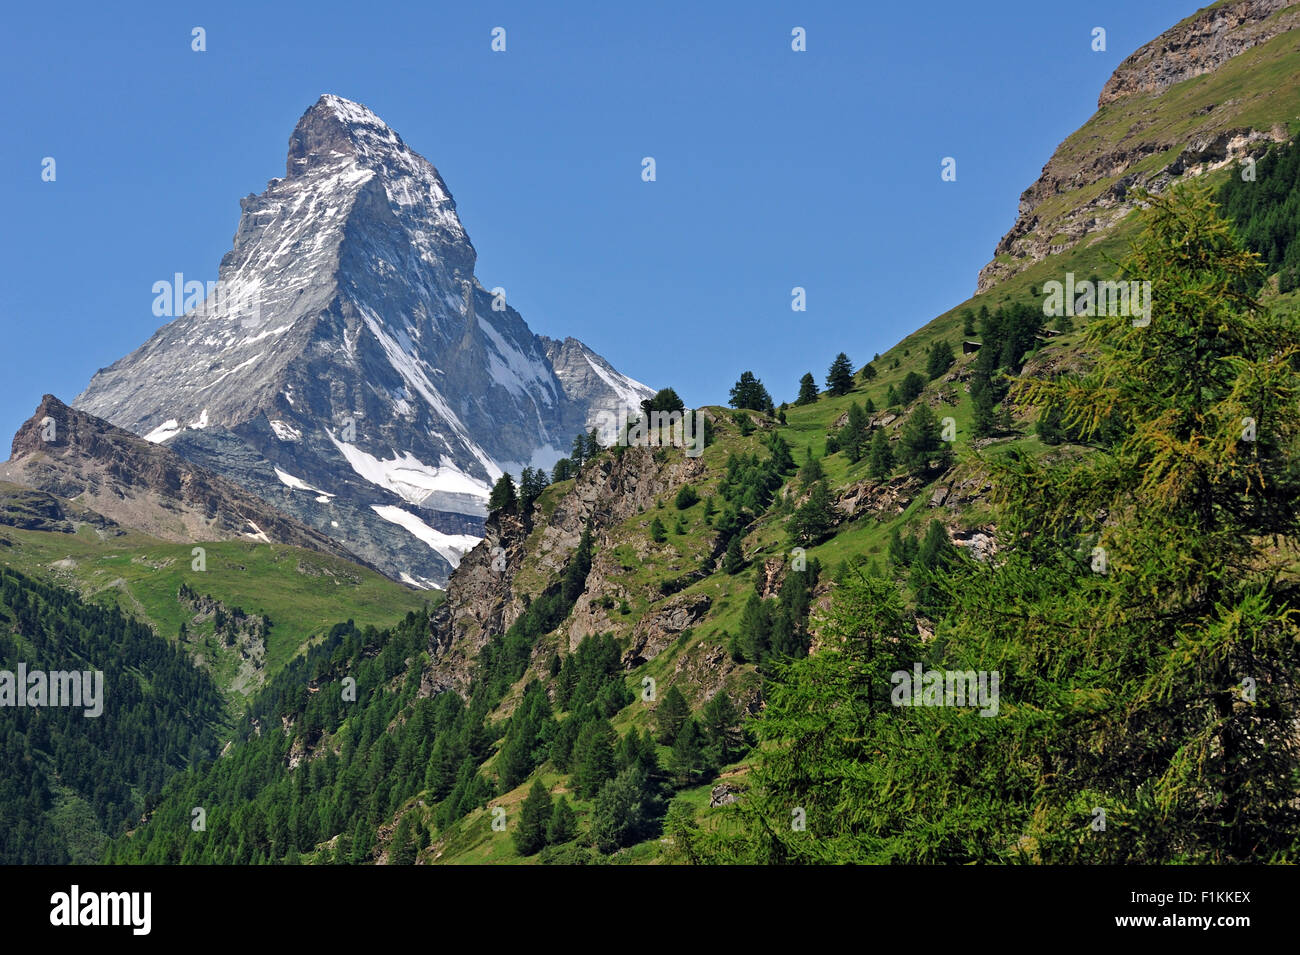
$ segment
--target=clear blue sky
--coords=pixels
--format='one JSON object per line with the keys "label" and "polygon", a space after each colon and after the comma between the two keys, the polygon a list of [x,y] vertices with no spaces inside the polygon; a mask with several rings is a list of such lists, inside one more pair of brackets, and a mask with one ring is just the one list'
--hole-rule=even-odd
{"label": "clear blue sky", "polygon": [[[441,171],[479,254],[478,276],[486,287],[501,285],[536,333],[580,338],[636,379],[676,387],[688,404],[723,403],[739,371],[753,369],[779,401],[792,399],[804,370],[821,378],[840,349],[859,364],[966,297],[1052,149],[1092,114],[1102,83],[1125,56],[1198,7],[1192,0],[996,3],[572,3],[390,4],[317,0],[311,3],[8,4],[0,33],[0,75],[7,92],[0,169],[5,226],[0,236],[0,453],[46,391],[71,401],[95,372],[138,346],[156,329],[151,284],[174,274],[213,280],[239,220],[238,200],[283,173],[288,137],[298,117],[325,91],[370,106]],[[940,182],[940,160],[957,158],[958,182]],[[807,288],[808,312],[789,309],[793,286]],[[1090,50],[1092,27],[1107,28],[1108,51]],[[789,47],[795,25],[807,29],[807,53]],[[641,181],[643,156],[656,158],[658,181]],[[491,52],[491,30],[506,28],[507,52]],[[205,27],[207,51],[191,51],[192,27]],[[57,181],[41,182],[41,161],[57,161]]]}

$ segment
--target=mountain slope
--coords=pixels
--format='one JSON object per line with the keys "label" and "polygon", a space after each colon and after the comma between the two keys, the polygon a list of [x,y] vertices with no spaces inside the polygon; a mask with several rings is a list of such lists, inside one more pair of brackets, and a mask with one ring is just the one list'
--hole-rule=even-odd
{"label": "mountain slope", "polygon": [[503,295],[484,289],[474,276],[475,251],[460,222],[452,196],[436,169],[367,108],[328,94],[303,114],[291,136],[284,178],[272,180],[263,194],[241,200],[241,221],[215,287],[188,292],[167,283],[158,299],[163,310],[179,301],[181,313],[135,352],[97,373],[75,405],[223,473],[389,572],[424,586],[443,582],[479,529],[489,488],[503,471],[550,465],[565,454],[573,434],[593,426],[610,403],[652,393],[597,358],[600,373],[561,380],[544,340],[533,334]]}
{"label": "mountain slope", "polygon": [[984,292],[1033,264],[1082,244],[1091,244],[1125,219],[1134,207],[1130,194],[1140,186],[1157,192],[1182,177],[1235,165],[1246,156],[1258,156],[1268,144],[1286,139],[1300,127],[1300,89],[1294,81],[1300,57],[1300,4],[1293,0],[1222,0],[1181,22],[1125,59],[1103,88],[1095,115],[1056,149],[1037,180],[1021,195],[1017,220],[995,248],[995,258],[980,271],[977,291]]}

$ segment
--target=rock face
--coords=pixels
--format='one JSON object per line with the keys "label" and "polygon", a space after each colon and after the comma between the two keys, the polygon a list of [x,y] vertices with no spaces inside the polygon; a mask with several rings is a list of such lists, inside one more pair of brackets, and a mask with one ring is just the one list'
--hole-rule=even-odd
{"label": "rock face", "polygon": [[237,485],[163,447],[64,404],[47,394],[31,419],[13,437],[11,460],[0,466],[0,479],[70,500],[83,507],[73,509],[85,521],[84,507],[117,523],[165,540],[183,542],[241,539],[296,545],[343,557],[352,557],[338,542],[286,516]]}
{"label": "rock face", "polygon": [[621,374],[575,339],[558,342],[534,335],[500,290],[485,290],[474,276],[476,256],[442,176],[367,107],[328,94],[303,114],[290,138],[285,177],[271,180],[265,192],[242,199],[240,224],[213,287],[189,291],[182,277],[155,286],[155,312],[178,315],[138,350],[97,373],[74,405],[217,470],[398,578],[422,586],[445,584],[448,572],[481,535],[487,492],[502,472],[549,466],[566,453],[572,437],[619,403],[636,405],[653,391]]}
{"label": "rock face", "polygon": [[[1218,86],[1212,81],[1175,106],[1151,102],[1182,82],[1219,71],[1235,58],[1275,40],[1284,46],[1275,55],[1300,61],[1300,2],[1296,0],[1237,0],[1201,10],[1139,49],[1121,63],[1100,93],[1097,115],[1057,148],[1038,179],[1021,195],[1016,222],[995,248],[995,258],[980,271],[976,291],[983,292],[1021,270],[1114,226],[1133,209],[1131,194],[1137,187],[1159,192],[1179,177],[1199,174],[1259,153],[1270,143],[1287,139],[1285,95],[1279,97],[1277,110],[1269,110],[1270,91],[1243,98],[1230,81]],[[1259,116],[1277,113],[1262,125]]]}
{"label": "rock face", "polygon": [[1287,18],[1269,19],[1280,10],[1295,6],[1297,0],[1239,0],[1206,9],[1178,24],[1138,50],[1123,61],[1103,88],[1098,100],[1098,108],[1137,92],[1160,92],[1184,80],[1212,72],[1229,59],[1294,27],[1294,21]]}

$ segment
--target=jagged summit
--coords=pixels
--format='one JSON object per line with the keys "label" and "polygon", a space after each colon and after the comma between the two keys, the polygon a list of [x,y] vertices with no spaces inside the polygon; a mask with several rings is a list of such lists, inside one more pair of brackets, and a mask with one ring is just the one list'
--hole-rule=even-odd
{"label": "jagged summit", "polygon": [[544,342],[502,296],[484,289],[474,275],[476,252],[460,221],[450,191],[434,166],[365,106],[327,93],[302,115],[289,138],[285,177],[271,180],[263,193],[240,200],[241,220],[214,287],[174,290],[172,275],[162,276],[164,314],[176,315],[138,350],[97,373],[74,405],[206,464],[280,504],[287,486],[294,516],[344,541],[360,555],[415,582],[441,582],[479,532],[489,487],[502,472],[551,465],[612,403],[652,393],[588,350],[593,375],[559,375]]}

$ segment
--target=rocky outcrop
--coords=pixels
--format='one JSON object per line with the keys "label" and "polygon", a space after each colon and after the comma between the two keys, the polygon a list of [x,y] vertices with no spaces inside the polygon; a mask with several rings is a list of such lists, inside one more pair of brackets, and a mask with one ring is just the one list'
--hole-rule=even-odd
{"label": "rocky outcrop", "polygon": [[186,543],[238,539],[288,544],[356,560],[342,545],[281,513],[253,494],[164,447],[147,441],[84,412],[68,407],[52,395],[46,395],[35,413],[14,436],[10,461],[0,466],[0,478],[79,503],[114,522],[164,540]]}
{"label": "rocky outcrop", "polygon": [[1290,17],[1273,17],[1277,12],[1296,5],[1296,0],[1239,0],[1208,7],[1170,29],[1126,58],[1104,86],[1098,100],[1098,108],[1139,92],[1158,93],[1182,81],[1214,71],[1229,59],[1294,27],[1296,21]]}
{"label": "rocky outcrop", "polygon": [[[1095,117],[1058,147],[1038,178],[1020,197],[1017,220],[995,248],[995,258],[980,271],[976,291],[983,292],[1025,268],[1109,230],[1132,211],[1136,188],[1158,192],[1180,178],[1198,175],[1261,153],[1268,144],[1286,139],[1290,115],[1279,115],[1262,125],[1241,121],[1247,102],[1226,86],[1222,97],[1210,86],[1201,93],[1186,116],[1164,109],[1131,106],[1134,97],[1159,97],[1178,83],[1216,72],[1228,61],[1285,34],[1296,38],[1288,56],[1300,58],[1300,4],[1295,0],[1238,0],[1204,9],[1161,35],[1124,60],[1102,90]],[[1253,116],[1261,112],[1259,97],[1249,101]]]}

